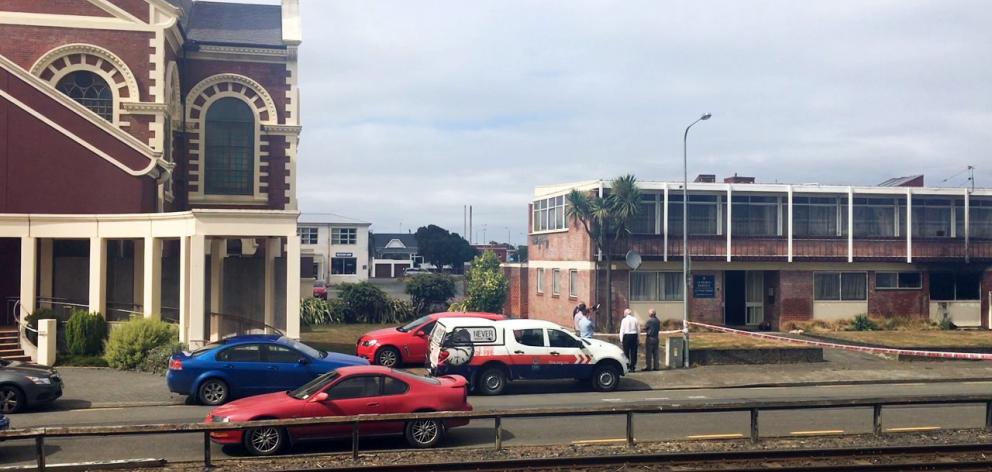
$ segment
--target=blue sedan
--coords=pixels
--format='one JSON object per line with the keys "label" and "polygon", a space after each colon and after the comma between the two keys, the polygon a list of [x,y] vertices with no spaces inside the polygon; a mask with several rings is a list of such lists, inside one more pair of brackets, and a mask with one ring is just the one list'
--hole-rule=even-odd
{"label": "blue sedan", "polygon": [[358,365],[367,365],[368,361],[359,357],[317,350],[298,341],[279,335],[248,335],[231,337],[191,353],[179,353],[172,356],[166,378],[171,392],[193,397],[204,405],[218,405],[235,398],[294,389],[307,383],[320,375],[340,367]]}

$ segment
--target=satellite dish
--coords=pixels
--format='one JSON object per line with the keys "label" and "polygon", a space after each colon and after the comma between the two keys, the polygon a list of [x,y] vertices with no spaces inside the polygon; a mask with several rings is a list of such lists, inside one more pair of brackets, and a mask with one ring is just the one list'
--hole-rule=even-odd
{"label": "satellite dish", "polygon": [[632,270],[637,270],[642,263],[642,258],[640,254],[635,251],[631,250],[626,253],[625,257],[626,263]]}

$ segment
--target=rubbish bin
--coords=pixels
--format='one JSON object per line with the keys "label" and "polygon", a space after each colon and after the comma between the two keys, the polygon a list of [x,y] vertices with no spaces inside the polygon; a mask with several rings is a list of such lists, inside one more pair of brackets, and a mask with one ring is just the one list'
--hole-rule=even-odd
{"label": "rubbish bin", "polygon": [[681,368],[685,367],[684,352],[685,340],[681,337],[667,337],[665,344],[665,363],[668,368]]}

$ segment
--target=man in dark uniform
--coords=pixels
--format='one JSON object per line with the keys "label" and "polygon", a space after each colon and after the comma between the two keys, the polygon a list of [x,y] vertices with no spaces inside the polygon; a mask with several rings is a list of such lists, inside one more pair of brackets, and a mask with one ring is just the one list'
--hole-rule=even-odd
{"label": "man in dark uniform", "polygon": [[645,342],[645,359],[646,363],[645,370],[660,370],[659,349],[659,333],[661,325],[656,313],[655,309],[649,309],[649,318],[645,324],[646,341]]}

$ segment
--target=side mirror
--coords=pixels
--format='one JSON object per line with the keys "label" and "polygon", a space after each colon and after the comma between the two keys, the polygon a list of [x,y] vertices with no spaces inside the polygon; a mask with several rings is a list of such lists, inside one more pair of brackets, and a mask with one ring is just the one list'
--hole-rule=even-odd
{"label": "side mirror", "polygon": [[426,337],[426,333],[423,331],[416,331],[414,334],[415,336],[420,337]]}
{"label": "side mirror", "polygon": [[310,359],[309,359],[305,357],[301,357],[298,361],[298,364],[302,365],[306,365],[310,363],[311,362]]}
{"label": "side mirror", "polygon": [[311,402],[322,402],[326,401],[329,397],[327,393],[325,392],[319,392],[311,397],[309,400]]}

